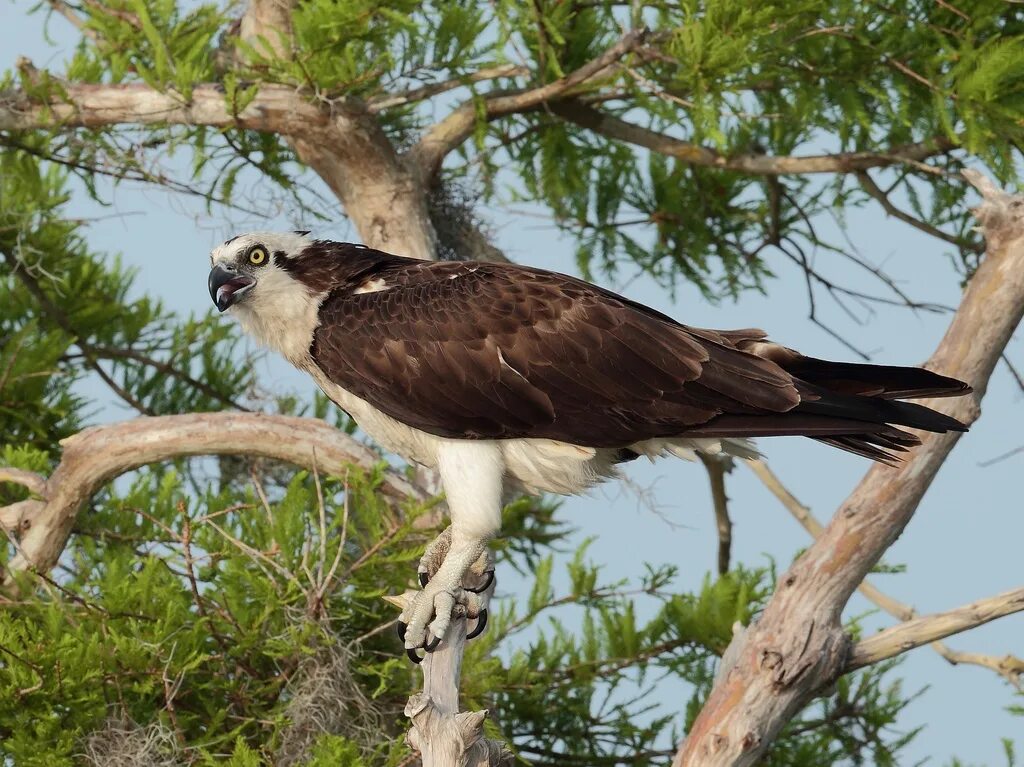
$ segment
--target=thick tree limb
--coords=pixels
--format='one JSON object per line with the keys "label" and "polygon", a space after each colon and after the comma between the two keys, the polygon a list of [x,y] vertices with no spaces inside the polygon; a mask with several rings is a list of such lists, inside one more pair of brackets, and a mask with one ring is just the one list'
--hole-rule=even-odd
{"label": "thick tree limb", "polygon": [[[820,537],[782,577],[760,620],[736,638],[735,664],[716,684],[675,758],[674,766],[753,765],[761,758],[784,724],[818,692],[843,673],[850,648],[839,618],[850,596],[908,522],[960,434],[921,434],[923,442],[898,469],[875,465],[840,508]],[[972,279],[946,335],[926,366],[972,383],[974,395],[926,403],[969,424],[975,421],[991,374],[1024,313],[1024,199],[1004,194],[978,173],[964,174],[985,198],[975,213],[983,228],[987,245],[986,255]]]}
{"label": "thick tree limb", "polygon": [[[980,666],[994,671],[1019,690],[1024,690],[1021,680],[1024,675],[1024,660],[1009,654],[1001,657],[977,653],[954,650],[941,641],[932,641],[931,648],[952,665],[964,664]],[[808,507],[801,503],[785,486],[762,459],[746,460],[747,465],[766,487],[800,523],[813,538],[818,538],[825,528],[813,515]],[[865,580],[858,587],[858,591],[871,602],[891,615],[904,621],[910,621],[918,617],[917,611],[912,607],[893,598]]]}
{"label": "thick tree limb", "polygon": [[983,599],[953,610],[919,617],[889,628],[860,641],[852,649],[844,671],[849,672],[896,656],[915,648],[976,627],[996,619],[1024,610],[1024,586],[989,598]]}
{"label": "thick tree limb", "polygon": [[187,98],[172,91],[160,91],[144,84],[68,84],[42,104],[19,91],[0,94],[0,130],[13,131],[82,127],[99,128],[125,124],[148,125],[192,125],[253,130],[281,135],[291,140],[300,158],[318,173],[339,198],[367,245],[424,259],[434,258],[437,239],[426,208],[426,195],[373,116],[358,105],[342,100],[317,105],[292,86],[262,85],[252,101],[240,110],[227,101],[222,87],[215,84],[198,84]]}
{"label": "thick tree limb", "polygon": [[571,89],[600,74],[642,43],[647,33],[646,28],[628,31],[611,47],[599,56],[559,80],[532,89],[488,96],[481,102],[467,101],[438,123],[431,127],[410,152],[411,159],[419,166],[422,178],[431,179],[437,173],[445,156],[459,146],[472,135],[474,126],[481,113],[488,119],[519,112],[528,111],[562,96]]}
{"label": "thick tree limb", "polygon": [[[87,429],[63,441],[63,459],[43,486],[26,473],[7,468],[0,469],[0,479],[25,485],[42,499],[30,508],[0,508],[0,517],[6,528],[16,515],[16,529],[21,533],[18,553],[8,564],[9,570],[48,570],[56,563],[71,532],[77,513],[98,490],[117,476],[145,465],[183,457],[206,455],[241,455],[279,460],[332,473],[351,463],[370,469],[381,461],[377,454],[348,435],[317,419],[242,413],[208,413],[139,419]],[[427,495],[395,471],[385,471],[381,492],[398,502],[408,499],[426,500]]]}
{"label": "thick tree limb", "polygon": [[564,100],[550,105],[550,111],[563,119],[607,137],[642,147],[654,152],[679,159],[689,164],[757,175],[811,174],[824,173],[848,173],[866,169],[920,161],[948,152],[957,146],[949,139],[939,136],[929,141],[895,147],[883,152],[851,152],[822,155],[788,156],[774,156],[762,154],[750,154],[725,156],[713,149],[650,130],[588,106],[576,100]]}

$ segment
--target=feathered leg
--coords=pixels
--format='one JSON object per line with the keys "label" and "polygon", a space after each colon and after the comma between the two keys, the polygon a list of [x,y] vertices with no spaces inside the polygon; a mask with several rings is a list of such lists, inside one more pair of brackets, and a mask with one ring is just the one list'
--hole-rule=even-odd
{"label": "feathered leg", "polygon": [[[452,521],[451,525],[428,550],[427,562],[421,561],[421,572],[428,573],[438,554],[443,555],[443,561],[421,591],[402,613],[401,620],[405,625],[405,645],[407,649],[436,646],[436,640],[443,638],[449,627],[455,606],[467,597],[462,583],[476,563],[486,560],[488,542],[500,531],[502,486],[505,467],[499,445],[489,441],[450,440],[441,445],[438,455],[438,469],[446,494]],[[475,588],[491,586],[474,577]]]}

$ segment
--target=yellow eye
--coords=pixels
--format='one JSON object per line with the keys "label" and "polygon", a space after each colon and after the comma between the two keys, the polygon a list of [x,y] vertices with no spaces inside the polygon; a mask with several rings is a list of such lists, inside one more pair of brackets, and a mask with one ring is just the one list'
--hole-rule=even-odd
{"label": "yellow eye", "polygon": [[252,265],[261,265],[265,263],[268,257],[267,251],[261,246],[256,246],[249,252],[248,259]]}

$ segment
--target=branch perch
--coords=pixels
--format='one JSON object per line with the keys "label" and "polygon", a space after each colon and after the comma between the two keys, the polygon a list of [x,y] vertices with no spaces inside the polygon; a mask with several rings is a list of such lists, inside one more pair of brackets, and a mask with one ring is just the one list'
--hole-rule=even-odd
{"label": "branch perch", "polygon": [[713,149],[648,129],[586,105],[579,101],[566,99],[551,105],[550,110],[563,119],[607,137],[642,147],[663,155],[677,158],[689,164],[757,175],[769,175],[833,173],[848,173],[871,168],[918,162],[950,151],[956,147],[955,143],[943,137],[937,137],[929,141],[894,147],[886,151],[866,151],[804,156],[777,156],[762,154],[723,155]]}
{"label": "branch perch", "polygon": [[[7,480],[26,486],[42,498],[0,508],[2,526],[20,531],[19,551],[8,564],[10,571],[47,570],[55,565],[71,532],[77,513],[98,490],[117,476],[145,465],[183,457],[206,455],[243,455],[273,459],[330,472],[352,463],[368,469],[380,464],[380,456],[348,435],[317,419],[242,413],[209,413],[144,418],[87,429],[63,441],[63,458],[48,480],[41,484],[39,476],[9,468],[0,468],[0,481]],[[398,503],[406,499],[424,500],[429,496],[395,471],[385,471],[381,492]]]}
{"label": "branch perch", "polygon": [[[675,767],[748,766],[758,762],[786,722],[822,689],[844,673],[850,645],[840,621],[842,610],[852,593],[906,526],[938,471],[961,434],[921,434],[922,442],[899,468],[875,465],[843,504],[817,540],[782,577],[760,620],[734,639],[736,663],[716,684],[673,761]],[[986,252],[943,339],[925,367],[972,383],[973,396],[923,402],[968,424],[975,422],[991,375],[1024,313],[1024,198],[1005,194],[980,174],[966,170],[964,177],[980,191],[984,200],[975,212],[986,239]]]}
{"label": "branch perch", "polygon": [[718,535],[717,569],[720,575],[727,573],[730,566],[732,538],[732,523],[729,515],[728,502],[725,485],[725,474],[732,468],[732,461],[730,457],[721,455],[709,455],[698,451],[698,456],[704,465],[708,474]]}
{"label": "branch perch", "polygon": [[[488,711],[459,712],[459,688],[467,630],[467,608],[460,603],[446,635],[436,651],[426,654],[420,666],[423,674],[423,691],[413,694],[407,702],[405,713],[413,722],[408,737],[409,745],[420,751],[422,767],[511,767],[515,761],[513,755],[501,742],[483,738],[483,725]],[[472,594],[473,618],[486,606],[493,591],[493,585],[481,595]],[[404,610],[417,592],[407,591],[400,596],[385,597],[387,601]]]}
{"label": "branch perch", "polygon": [[852,649],[846,668],[848,672],[888,659],[920,646],[984,624],[996,619],[1024,610],[1024,587],[1016,589],[945,612],[919,617],[882,631],[857,643]]}
{"label": "branch perch", "polygon": [[[1020,681],[1024,673],[1024,660],[1009,654],[1002,657],[954,650],[941,641],[933,641],[930,646],[952,665],[966,664],[979,666],[993,670],[1019,690],[1024,691]],[[819,538],[825,527],[814,517],[809,508],[800,502],[785,486],[762,459],[747,460],[747,465],[766,487],[798,521],[813,538]],[[858,587],[858,591],[871,602],[893,616],[903,621],[911,621],[919,616],[914,608],[895,599],[865,580]]]}
{"label": "branch perch", "polygon": [[641,44],[648,33],[645,28],[628,31],[611,47],[599,56],[560,79],[536,88],[509,93],[492,94],[484,99],[482,105],[475,101],[467,101],[442,120],[430,128],[410,152],[411,159],[419,166],[422,178],[429,179],[435,175],[446,155],[470,137],[481,110],[487,119],[530,110],[563,96],[566,92],[599,75]]}

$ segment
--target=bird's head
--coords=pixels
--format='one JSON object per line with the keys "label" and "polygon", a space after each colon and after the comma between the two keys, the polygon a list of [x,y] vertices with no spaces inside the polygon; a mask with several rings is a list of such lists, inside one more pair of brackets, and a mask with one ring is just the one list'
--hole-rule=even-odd
{"label": "bird's head", "polygon": [[290,260],[312,243],[305,232],[276,233],[260,232],[239,235],[228,240],[211,252],[211,270],[207,281],[211,298],[219,311],[223,312],[234,307],[256,311],[270,296],[288,288],[294,281],[288,273]]}
{"label": "bird's head", "polygon": [[320,252],[332,244],[308,238],[304,232],[260,233],[240,234],[212,250],[208,285],[211,298],[219,311],[232,314],[246,332],[264,346],[277,350],[293,361],[299,361],[307,354],[317,321],[317,310],[328,286],[321,271],[333,261]]}

